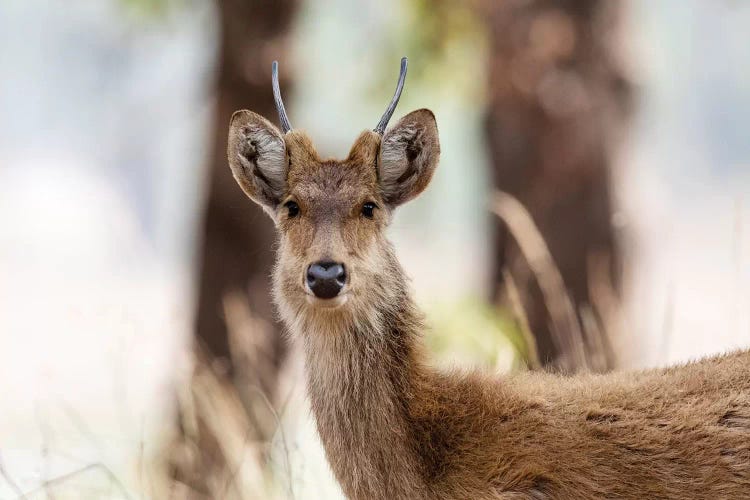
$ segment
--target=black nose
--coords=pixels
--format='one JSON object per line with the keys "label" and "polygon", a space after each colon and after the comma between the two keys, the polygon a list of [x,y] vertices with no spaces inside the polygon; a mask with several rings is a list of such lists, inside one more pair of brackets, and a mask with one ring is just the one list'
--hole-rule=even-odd
{"label": "black nose", "polygon": [[343,287],[346,281],[346,273],[343,264],[327,261],[322,261],[309,265],[306,277],[308,285],[317,298],[328,299],[337,296]]}

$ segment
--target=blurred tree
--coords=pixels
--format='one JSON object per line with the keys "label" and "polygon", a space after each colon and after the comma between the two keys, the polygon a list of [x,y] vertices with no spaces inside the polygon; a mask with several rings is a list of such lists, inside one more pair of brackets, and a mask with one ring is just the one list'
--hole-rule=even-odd
{"label": "blurred tree", "polygon": [[[172,476],[195,491],[207,494],[215,489],[216,483],[232,485],[235,481],[236,442],[228,447],[222,437],[226,430],[236,424],[257,452],[256,461],[261,465],[277,423],[273,417],[279,370],[285,354],[284,342],[279,334],[270,302],[270,276],[273,259],[274,230],[271,222],[258,206],[247,199],[232,177],[226,157],[228,127],[232,114],[238,109],[249,109],[272,119],[276,113],[271,87],[271,64],[274,59],[285,60],[288,36],[297,6],[297,0],[217,0],[220,25],[220,48],[217,67],[215,120],[212,130],[207,201],[203,220],[195,336],[199,346],[188,405],[181,397],[181,438],[171,452]],[[280,64],[280,83],[286,96],[290,91],[289,65]],[[235,400],[242,410],[222,414],[228,421],[217,425],[215,414],[223,404],[236,408]],[[208,372],[217,373],[227,390],[206,389],[205,382],[212,379]]]}
{"label": "blurred tree", "polygon": [[[299,0],[216,0],[219,25],[219,51],[216,69],[215,109],[210,148],[207,197],[201,231],[195,335],[197,345],[194,371],[187,394],[179,394],[180,434],[166,453],[172,477],[202,499],[218,488],[223,499],[239,474],[237,453],[244,462],[247,443],[253,443],[252,449],[259,450],[257,464],[262,464],[266,447],[276,427],[274,404],[280,367],[285,355],[285,348],[270,304],[270,276],[273,259],[274,230],[270,220],[255,203],[250,202],[232,178],[226,155],[228,127],[232,114],[238,109],[250,109],[271,119],[277,115],[271,88],[271,64],[274,59],[287,60],[288,38]],[[159,18],[174,8],[188,6],[188,0],[120,0],[131,12],[146,18]],[[291,87],[287,64],[280,65],[280,85],[288,97]],[[241,434],[246,442],[241,444],[234,437]]]}
{"label": "blurred tree", "polygon": [[[594,285],[613,291],[616,298],[620,280],[618,243],[612,224],[613,211],[610,190],[610,152],[630,107],[630,86],[615,61],[616,29],[620,13],[619,2],[599,0],[508,0],[501,2],[481,2],[490,35],[489,81],[486,129],[496,187],[516,197],[527,208],[540,231],[559,270],[578,318],[557,330],[551,324],[549,311],[531,267],[519,250],[516,238],[524,236],[510,233],[508,226],[498,221],[495,242],[494,280],[498,294],[503,294],[510,276],[521,295],[532,331],[536,335],[541,362],[565,369],[579,369],[581,363],[565,350],[565,342],[560,335],[576,342],[577,329],[582,332],[588,358],[604,345],[592,336],[605,330],[606,321],[592,291]],[[613,362],[611,353],[606,358],[591,369],[610,369]]]}
{"label": "blurred tree", "polygon": [[[249,201],[233,179],[227,163],[226,152],[228,125],[233,112],[240,109],[249,109],[272,119],[276,114],[271,88],[271,62],[275,59],[284,60],[288,35],[296,8],[297,0],[218,0],[220,20],[220,50],[217,69],[215,122],[213,128],[207,203],[203,223],[203,232],[198,289],[198,305],[196,325],[196,336],[213,356],[230,360],[229,340],[223,302],[228,294],[238,292],[247,296],[249,310],[270,322],[274,322],[270,299],[270,272],[273,261],[272,248],[274,237],[272,223],[257,205]],[[279,335],[273,335],[270,355],[276,367],[283,357],[284,345]],[[280,83],[285,94],[289,95],[290,86],[288,65],[280,64]],[[273,394],[274,372],[261,378],[262,389],[269,395]]]}

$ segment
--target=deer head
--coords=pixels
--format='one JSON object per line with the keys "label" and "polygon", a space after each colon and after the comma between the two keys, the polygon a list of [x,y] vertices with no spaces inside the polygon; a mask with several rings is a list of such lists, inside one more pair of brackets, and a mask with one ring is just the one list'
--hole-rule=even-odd
{"label": "deer head", "polygon": [[262,207],[275,223],[279,237],[277,264],[274,271],[274,292],[277,305],[295,315],[306,312],[336,314],[372,304],[384,282],[399,270],[384,232],[396,207],[414,198],[425,189],[433,174],[439,159],[438,131],[433,113],[425,108],[411,112],[386,131],[387,124],[397,105],[406,75],[407,60],[403,57],[396,93],[375,130],[361,132],[345,160],[321,159],[308,136],[300,130],[292,129],[279,92],[277,62],[273,63],[272,76],[274,96],[281,124],[281,131],[262,116],[247,110],[236,111],[231,119],[228,148],[228,159],[235,179],[247,195]]}

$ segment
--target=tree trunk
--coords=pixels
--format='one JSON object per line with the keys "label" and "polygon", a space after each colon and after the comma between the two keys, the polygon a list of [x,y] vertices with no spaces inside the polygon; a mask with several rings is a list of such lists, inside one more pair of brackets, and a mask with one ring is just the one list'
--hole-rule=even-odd
{"label": "tree trunk", "polygon": [[[270,322],[274,322],[270,300],[270,276],[274,235],[272,223],[262,211],[245,196],[232,177],[226,158],[228,125],[233,112],[240,109],[250,109],[273,120],[276,115],[271,87],[271,63],[273,59],[283,60],[287,37],[297,2],[293,0],[263,0],[259,1],[219,0],[221,44],[218,68],[216,115],[211,149],[209,191],[204,221],[199,283],[196,337],[212,355],[230,360],[229,342],[223,304],[228,293],[240,292],[247,296],[250,311]],[[284,348],[280,336],[274,334],[272,356],[276,364],[282,360]],[[285,94],[289,95],[289,79],[282,63],[280,78]],[[273,394],[272,380],[264,380],[263,389],[269,394]]]}
{"label": "tree trunk", "polygon": [[[510,274],[521,295],[542,363],[572,370],[581,367],[557,336],[567,336],[572,343],[583,341],[588,357],[596,354],[598,339],[591,338],[607,324],[592,292],[592,284],[598,279],[618,296],[620,255],[612,223],[613,212],[610,191],[610,152],[629,109],[630,87],[617,66],[612,48],[620,7],[618,2],[599,0],[509,0],[487,5],[485,10],[490,36],[489,100],[486,130],[492,158],[494,183],[497,188],[514,196],[526,207],[543,237],[568,291],[583,339],[576,339],[575,325],[565,325],[557,329],[551,324],[549,307],[539,289],[539,277],[534,275],[515,239],[524,236],[511,233],[503,221],[498,221],[494,246],[494,291],[502,296]],[[609,369],[613,363],[612,354],[607,352],[605,361],[594,369]],[[588,323],[580,314],[593,318],[598,328],[583,328]]]}
{"label": "tree trunk", "polygon": [[[181,498],[240,498],[248,483],[262,489],[267,445],[277,424],[272,406],[276,397],[279,370],[285,354],[284,344],[275,321],[270,300],[270,277],[273,258],[274,229],[270,220],[241,190],[231,175],[226,154],[230,118],[236,110],[250,109],[274,121],[276,114],[271,87],[271,64],[274,59],[284,60],[287,38],[298,0],[217,0],[220,17],[220,51],[217,70],[215,121],[213,127],[207,202],[203,221],[195,337],[196,343],[195,370],[186,390],[178,391],[179,434],[166,455],[174,485],[187,488]],[[279,82],[289,96],[289,79],[282,62]],[[244,463],[249,450],[254,450],[256,459],[241,469],[238,464]]]}

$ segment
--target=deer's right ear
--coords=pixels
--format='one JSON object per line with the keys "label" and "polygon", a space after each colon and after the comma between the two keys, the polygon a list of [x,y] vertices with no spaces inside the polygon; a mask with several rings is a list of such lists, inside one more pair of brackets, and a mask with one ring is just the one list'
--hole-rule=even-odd
{"label": "deer's right ear", "polygon": [[285,142],[281,133],[272,123],[256,113],[246,110],[234,112],[231,119],[228,142],[228,160],[234,177],[245,193],[264,208],[269,214],[273,214],[285,193],[288,164]]}

